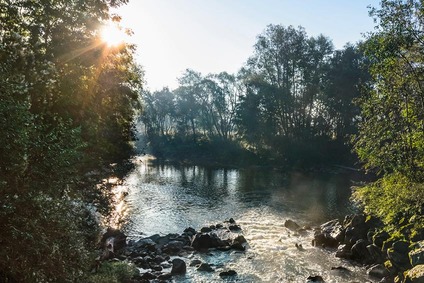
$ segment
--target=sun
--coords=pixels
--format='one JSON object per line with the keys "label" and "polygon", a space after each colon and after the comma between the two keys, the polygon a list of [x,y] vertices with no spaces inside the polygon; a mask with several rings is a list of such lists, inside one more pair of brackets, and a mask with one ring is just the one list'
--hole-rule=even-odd
{"label": "sun", "polygon": [[103,42],[105,42],[108,46],[113,47],[115,47],[125,43],[128,39],[128,35],[126,34],[124,30],[115,24],[111,23],[109,23],[101,28],[100,33],[101,38]]}

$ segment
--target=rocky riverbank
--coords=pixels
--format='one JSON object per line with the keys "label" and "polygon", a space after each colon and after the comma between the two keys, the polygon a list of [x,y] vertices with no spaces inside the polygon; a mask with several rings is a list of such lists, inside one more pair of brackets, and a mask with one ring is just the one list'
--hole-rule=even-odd
{"label": "rocky riverbank", "polygon": [[166,282],[177,276],[183,276],[187,272],[187,268],[192,268],[199,272],[219,272],[220,278],[237,277],[237,271],[221,266],[219,266],[205,262],[195,255],[215,251],[226,252],[231,251],[244,252],[248,244],[242,233],[241,227],[234,222],[233,218],[222,223],[202,228],[198,231],[192,228],[187,228],[180,234],[170,234],[162,236],[158,234],[137,240],[133,240],[127,241],[127,236],[119,230],[109,228],[103,236],[100,242],[102,254],[97,261],[97,269],[104,261],[125,262],[136,267],[138,271],[131,279],[130,282]]}
{"label": "rocky riverbank", "polygon": [[323,224],[314,233],[313,245],[319,247],[333,249],[336,257],[355,261],[363,265],[367,266],[368,274],[382,280],[380,282],[424,283],[424,233],[415,234],[411,239],[406,238],[402,235],[390,235],[382,229],[384,225],[375,218],[362,215],[349,215],[342,221],[336,219]]}

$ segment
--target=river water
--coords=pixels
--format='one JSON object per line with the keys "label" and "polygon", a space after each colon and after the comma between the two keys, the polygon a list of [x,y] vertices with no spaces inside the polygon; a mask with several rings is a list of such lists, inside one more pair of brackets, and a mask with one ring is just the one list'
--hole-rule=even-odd
{"label": "river water", "polygon": [[[349,177],[338,174],[304,174],[297,172],[286,173],[269,169],[211,169],[195,166],[154,165],[149,158],[139,158],[133,171],[125,178],[124,186],[128,191],[125,201],[125,218],[124,231],[132,238],[146,237],[155,234],[182,233],[185,228],[192,227],[199,231],[201,227],[222,222],[233,217],[241,227],[249,245],[246,252],[211,252],[207,254],[196,254],[192,257],[215,264],[216,272],[210,273],[196,271],[194,267],[188,267],[186,276],[174,278],[175,282],[224,282],[218,275],[222,269],[234,269],[239,274],[230,282],[307,282],[307,276],[321,275],[327,282],[375,282],[366,275],[365,269],[334,257],[334,253],[311,246],[312,230],[306,234],[299,235],[285,228],[284,221],[290,218],[302,226],[316,226],[326,221],[354,212],[354,208],[349,200],[351,183]],[[330,268],[342,266],[349,270],[334,270]],[[303,250],[296,248],[295,244],[302,244]]]}

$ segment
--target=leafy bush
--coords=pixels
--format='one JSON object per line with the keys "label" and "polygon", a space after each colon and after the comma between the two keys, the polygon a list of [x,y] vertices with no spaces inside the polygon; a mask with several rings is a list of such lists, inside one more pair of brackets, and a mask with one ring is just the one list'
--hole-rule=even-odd
{"label": "leafy bush", "polygon": [[125,262],[103,262],[96,274],[91,275],[88,280],[88,283],[117,283],[126,282],[139,273],[135,266]]}
{"label": "leafy bush", "polygon": [[399,173],[394,173],[385,176],[375,182],[359,188],[354,189],[353,198],[363,206],[366,213],[373,215],[379,218],[386,224],[388,229],[395,233],[396,230],[402,234],[408,234],[411,236],[419,230],[424,228],[424,222],[422,218],[424,203],[424,184],[411,182],[409,178]]}

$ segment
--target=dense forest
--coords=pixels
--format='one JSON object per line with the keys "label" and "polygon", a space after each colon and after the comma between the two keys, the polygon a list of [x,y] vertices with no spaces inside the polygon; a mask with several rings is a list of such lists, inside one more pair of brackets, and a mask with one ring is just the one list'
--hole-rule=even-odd
{"label": "dense forest", "polygon": [[368,34],[361,43],[347,45],[341,50],[334,50],[331,39],[324,36],[309,36],[303,27],[269,25],[257,38],[253,52],[237,74],[220,73],[203,75],[193,70],[187,70],[179,79],[179,87],[173,90],[167,88],[153,92],[142,90],[143,72],[134,60],[135,46],[125,43],[110,47],[100,39],[100,27],[110,22],[119,23],[120,17],[109,12],[113,8],[126,4],[129,0],[67,1],[0,0],[0,245],[0,282],[89,282],[90,267],[97,255],[94,250],[101,225],[93,211],[102,212],[106,217],[112,201],[109,186],[99,184],[104,177],[118,174],[119,167],[133,154],[134,132],[138,112],[154,156],[165,159],[235,166],[253,164],[305,168],[338,164],[361,165],[377,174],[378,180],[354,191],[354,198],[367,214],[380,218],[393,239],[415,241],[424,239],[424,33],[424,6],[421,1],[382,0],[380,7],[370,10],[376,21],[376,29]]}
{"label": "dense forest", "polygon": [[100,27],[110,21],[119,21],[110,14],[109,9],[128,2],[107,0],[95,1],[10,1],[0,0],[0,9],[0,183],[0,282],[86,282],[87,272],[95,257],[94,250],[98,226],[93,211],[107,208],[109,192],[102,186],[94,186],[101,181],[102,174],[109,165],[128,157],[132,149],[134,113],[140,106],[139,95],[143,73],[133,60],[134,46],[126,45],[111,48],[101,41],[99,34]]}
{"label": "dense forest", "polygon": [[143,92],[144,109],[142,120],[155,155],[180,160],[193,158],[198,160],[202,158],[223,163],[238,160],[236,165],[261,162],[266,164],[298,166],[311,166],[319,164],[334,164],[352,162],[349,142],[352,134],[356,134],[360,111],[358,106],[352,102],[360,96],[359,84],[366,85],[369,80],[366,58],[358,46],[348,45],[342,50],[335,50],[330,39],[322,35],[310,38],[302,27],[295,28],[291,26],[269,25],[263,33],[258,36],[254,47],[255,51],[237,75],[225,73],[203,75],[193,70],[187,70],[179,80],[179,87],[172,91],[167,88],[152,93],[148,91]]}

